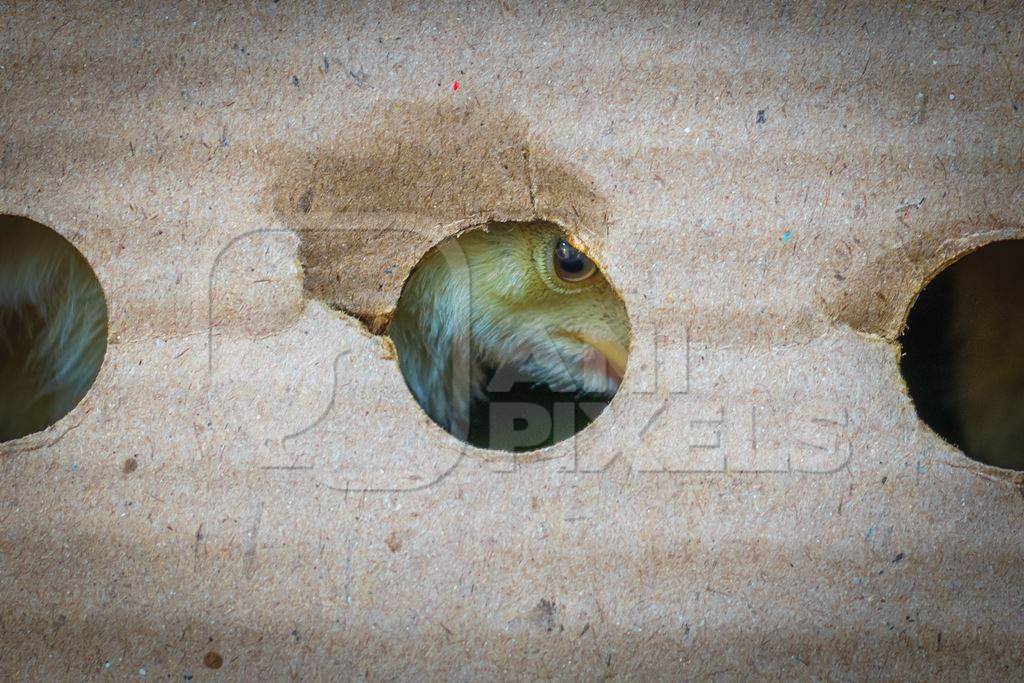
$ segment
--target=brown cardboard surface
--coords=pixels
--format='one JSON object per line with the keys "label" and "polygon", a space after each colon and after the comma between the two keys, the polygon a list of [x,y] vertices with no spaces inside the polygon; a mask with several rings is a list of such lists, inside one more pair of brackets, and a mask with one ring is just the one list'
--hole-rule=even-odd
{"label": "brown cardboard surface", "polygon": [[[899,376],[897,338],[908,306],[932,272],[975,245],[1021,234],[1024,223],[1024,12],[1014,3],[619,4],[359,5],[316,9],[284,3],[154,4],[131,7],[7,2],[0,18],[0,210],[45,222],[72,241],[92,263],[109,299],[111,342],[103,369],[87,399],[48,431],[0,446],[0,667],[5,678],[270,678],[754,676],[775,677],[1020,676],[1024,631],[1022,477],[973,463],[918,421]],[[539,217],[562,223],[586,246],[624,296],[635,334],[626,382],[605,415],[574,439],[516,461],[460,444],[424,416],[402,382],[390,343],[370,332],[392,309],[406,275],[426,248],[466,226]]]}

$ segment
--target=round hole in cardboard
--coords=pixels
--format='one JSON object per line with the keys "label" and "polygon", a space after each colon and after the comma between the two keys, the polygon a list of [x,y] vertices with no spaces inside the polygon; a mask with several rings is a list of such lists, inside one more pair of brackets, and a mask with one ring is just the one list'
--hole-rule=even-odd
{"label": "round hole in cardboard", "polygon": [[405,283],[388,333],[395,345],[402,374],[415,399],[434,421],[455,436],[477,447],[515,452],[539,449],[570,437],[595,419],[615,394],[626,370],[631,331],[624,301],[597,265],[559,225],[544,221],[527,222],[494,222],[462,232],[443,241],[426,252]]}
{"label": "round hole in cardboard", "polygon": [[969,458],[1006,469],[1024,470],[1024,305],[1024,240],[1007,240],[989,243],[953,262],[937,274],[920,292],[911,309],[901,339],[901,371],[920,419],[947,441],[959,447]]}
{"label": "round hole in cardboard", "polygon": [[92,268],[75,246],[51,228],[24,217],[0,214],[0,388],[0,442],[16,439],[47,428],[57,422],[80,402],[94,382],[106,353],[108,320],[105,295]]}

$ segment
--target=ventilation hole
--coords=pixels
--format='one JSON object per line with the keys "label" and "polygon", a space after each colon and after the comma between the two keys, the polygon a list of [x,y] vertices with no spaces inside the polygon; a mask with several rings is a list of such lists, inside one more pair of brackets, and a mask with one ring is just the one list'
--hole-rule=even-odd
{"label": "ventilation hole", "polygon": [[995,242],[965,256],[938,274],[922,291],[910,312],[902,339],[901,370],[920,418],[944,439],[960,448],[967,456],[984,463],[1010,469],[1024,470],[1024,307],[1020,303],[1024,295],[1024,241]]}
{"label": "ventilation hole", "polygon": [[625,371],[630,338],[625,304],[594,263],[570,243],[560,228],[549,222],[492,223],[447,239],[426,253],[405,283],[388,333],[394,342],[405,381],[423,410],[445,430],[476,447],[518,452],[544,447],[572,436],[598,416],[613,396]]}
{"label": "ventilation hole", "polygon": [[105,297],[94,273],[82,254],[69,242],[52,229],[23,217],[0,214],[0,389],[0,441],[6,441],[45,429],[56,422],[78,404],[93,383],[106,351],[107,314]]}

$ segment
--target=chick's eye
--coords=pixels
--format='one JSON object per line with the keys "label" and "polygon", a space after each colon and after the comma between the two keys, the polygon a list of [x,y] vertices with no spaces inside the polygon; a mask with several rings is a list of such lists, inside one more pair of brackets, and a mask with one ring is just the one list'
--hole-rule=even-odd
{"label": "chick's eye", "polygon": [[568,282],[580,282],[592,276],[597,270],[596,265],[585,255],[564,240],[559,240],[554,249],[553,260],[556,275],[562,280]]}

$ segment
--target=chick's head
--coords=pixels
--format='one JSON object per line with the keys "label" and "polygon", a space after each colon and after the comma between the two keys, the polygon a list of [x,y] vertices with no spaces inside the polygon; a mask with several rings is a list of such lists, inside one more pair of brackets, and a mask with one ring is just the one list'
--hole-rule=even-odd
{"label": "chick's head", "polygon": [[555,225],[538,223],[494,224],[449,238],[430,250],[412,272],[405,285],[388,332],[394,342],[404,378],[425,412],[454,435],[466,436],[473,402],[494,391],[499,375],[513,368],[517,381],[524,380],[554,390],[610,399],[625,372],[630,328],[623,302],[593,262],[575,247]]}
{"label": "chick's head", "polygon": [[556,391],[568,391],[607,396],[615,392],[625,371],[629,344],[629,326],[624,304],[595,264],[552,225],[535,223],[513,228],[501,226],[468,232],[457,238],[459,250],[463,251],[469,287],[468,308],[473,355],[486,365],[497,367],[511,364],[517,366],[525,376]]}

